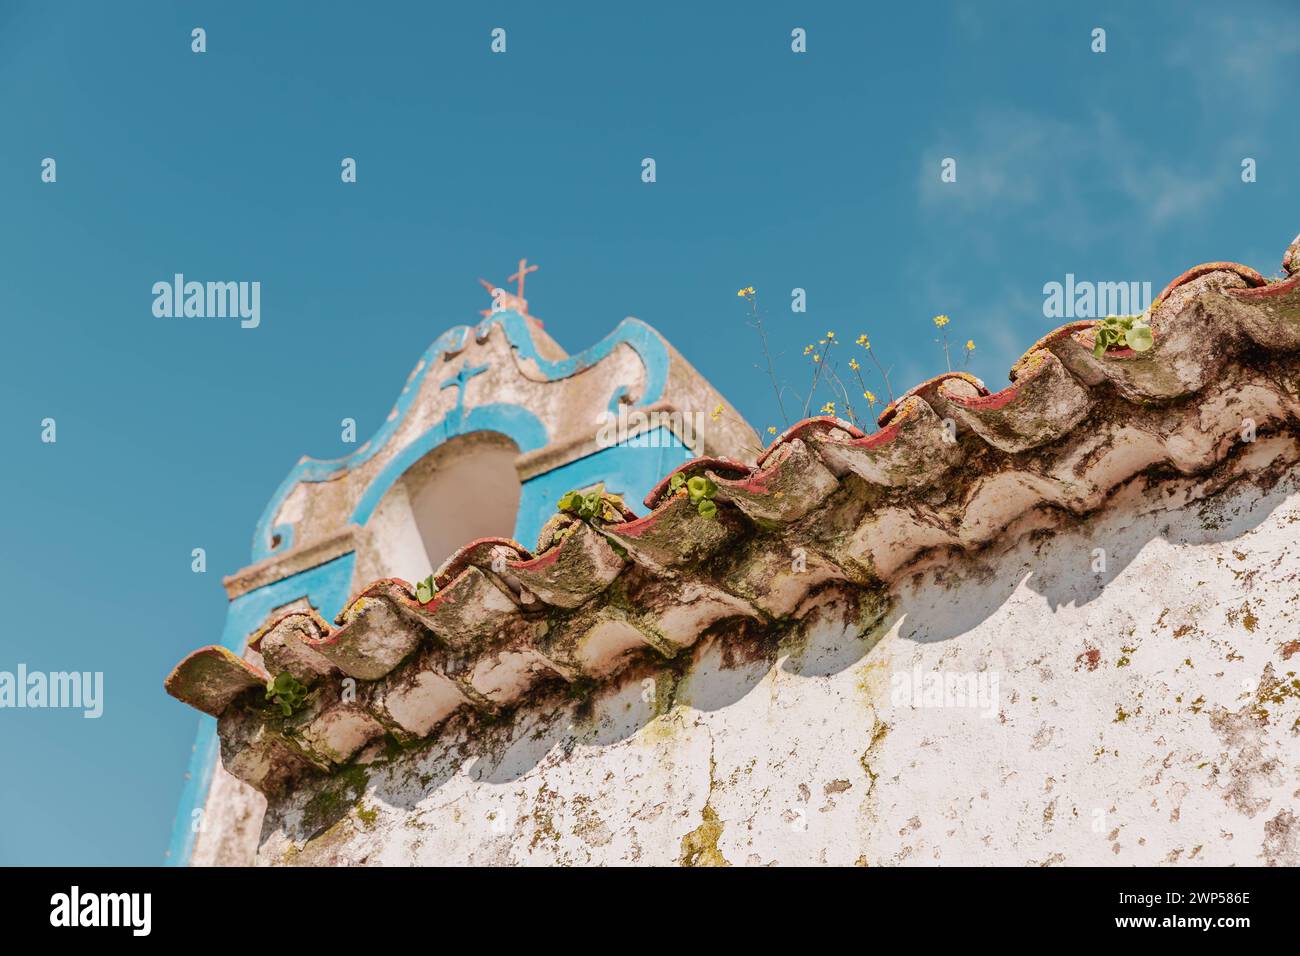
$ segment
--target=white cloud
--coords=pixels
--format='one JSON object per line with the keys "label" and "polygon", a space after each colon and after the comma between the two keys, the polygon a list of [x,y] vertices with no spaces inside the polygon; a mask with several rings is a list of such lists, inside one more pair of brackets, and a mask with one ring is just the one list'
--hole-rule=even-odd
{"label": "white cloud", "polygon": [[[1124,135],[1113,117],[1100,112],[1085,121],[1071,122],[1021,111],[995,110],[978,114],[966,130],[945,136],[946,147],[927,150],[919,182],[919,199],[924,210],[955,209],[970,217],[966,226],[977,232],[990,221],[1010,217],[1023,219],[1028,230],[1050,234],[1060,240],[1087,244],[1136,228],[1148,229],[1191,218],[1205,211],[1234,181],[1236,167],[1217,164],[1197,154],[1166,156],[1139,135]],[[958,174],[955,184],[939,181],[939,154],[956,158]],[[1033,217],[1025,215],[1031,205]]]}
{"label": "white cloud", "polygon": [[1225,111],[1216,118],[1223,124],[1243,115],[1269,112],[1294,97],[1296,77],[1300,75],[1300,31],[1294,18],[1295,8],[1279,10],[1279,18],[1235,7],[1230,12],[1189,18],[1186,30],[1170,39],[1164,63],[1181,74],[1208,107]]}

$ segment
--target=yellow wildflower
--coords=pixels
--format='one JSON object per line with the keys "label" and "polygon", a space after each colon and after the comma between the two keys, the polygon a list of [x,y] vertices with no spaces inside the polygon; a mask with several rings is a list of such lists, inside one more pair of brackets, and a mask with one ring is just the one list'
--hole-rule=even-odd
{"label": "yellow wildflower", "polygon": [[743,297],[755,294],[755,289],[751,286],[738,290],[737,294],[739,297]]}
{"label": "yellow wildflower", "polygon": [[821,356],[819,355],[813,355],[812,357],[814,362],[820,363]]}
{"label": "yellow wildflower", "polygon": [[850,359],[849,365],[852,370],[856,371],[860,368],[859,363],[857,363],[856,359]]}
{"label": "yellow wildflower", "polygon": [[867,390],[863,392],[863,396],[868,402],[869,406],[874,407],[877,401],[876,396],[871,391]]}
{"label": "yellow wildflower", "polygon": [[827,340],[834,339],[835,335],[836,334],[832,331],[827,331],[826,335]]}
{"label": "yellow wildflower", "polygon": [[773,426],[768,426],[767,431],[769,434],[773,435],[777,434],[777,429]]}
{"label": "yellow wildflower", "polygon": [[975,351],[975,344],[973,340],[968,340],[965,347],[967,351]]}
{"label": "yellow wildflower", "polygon": [[823,415],[835,415],[835,402],[827,402],[820,410]]}
{"label": "yellow wildflower", "polygon": [[861,334],[856,340],[856,344],[868,349],[871,347],[867,335]]}
{"label": "yellow wildflower", "polygon": [[803,354],[808,356],[814,350],[815,346],[811,344],[804,347]]}
{"label": "yellow wildflower", "polygon": [[935,326],[941,329],[947,325],[950,321],[949,317],[945,315],[937,315],[932,320]]}

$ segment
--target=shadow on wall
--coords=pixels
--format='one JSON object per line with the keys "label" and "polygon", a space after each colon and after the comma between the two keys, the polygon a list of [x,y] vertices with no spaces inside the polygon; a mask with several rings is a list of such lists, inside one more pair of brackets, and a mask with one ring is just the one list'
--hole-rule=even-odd
{"label": "shadow on wall", "polygon": [[[1024,539],[923,572],[899,587],[887,605],[875,592],[830,587],[813,600],[812,611],[777,635],[744,623],[722,622],[674,661],[639,660],[621,673],[616,684],[583,698],[558,681],[517,710],[490,724],[463,714],[452,719],[437,736],[391,761],[354,773],[347,771],[297,793],[286,805],[268,813],[263,839],[277,821],[282,827],[296,809],[304,809],[300,823],[287,834],[297,841],[310,840],[344,817],[370,785],[366,799],[410,811],[460,772],[475,783],[508,784],[520,779],[557,751],[567,758],[580,749],[604,748],[628,739],[679,703],[704,712],[726,708],[750,694],[778,666],[781,672],[809,679],[837,674],[859,663],[895,625],[902,640],[926,643],[947,641],[973,629],[1001,608],[1022,583],[1045,598],[1050,608],[1090,604],[1137,556],[1148,543],[1160,538],[1177,547],[1232,541],[1260,524],[1300,488],[1300,474],[1279,464],[1273,472],[1235,480],[1211,496],[1170,511],[1137,512],[1130,503],[1141,500],[1146,476],[1130,479],[1101,514],[1087,519],[1068,518],[1064,526],[1083,529],[1085,542],[1040,532],[1030,537],[1032,552],[1013,566],[1000,567],[1014,547],[1025,553]],[[1091,565],[1094,541],[1106,548],[1106,570],[1095,574]],[[1263,489],[1238,499],[1238,492]]]}
{"label": "shadow on wall", "polygon": [[[976,555],[951,566],[932,570],[935,585],[920,594],[911,588],[899,589],[902,597],[893,604],[886,627],[898,624],[900,638],[925,643],[946,641],[973,629],[1000,609],[1021,584],[1042,596],[1053,611],[1062,606],[1082,607],[1097,599],[1150,542],[1159,539],[1173,546],[1194,546],[1230,542],[1255,529],[1300,486],[1300,476],[1288,470],[1268,476],[1240,477],[1214,494],[1176,510],[1135,514],[1131,507],[1107,507],[1090,519],[1071,519],[1065,524],[1085,527],[1089,546],[1067,545],[1050,532],[1034,532],[1032,559],[999,568],[998,556]],[[1248,484],[1266,489],[1237,509],[1227,507],[1226,501]],[[1117,494],[1130,500],[1139,498],[1145,476],[1134,477]],[[1104,569],[1093,570],[1099,556],[1094,548],[1104,548]]]}

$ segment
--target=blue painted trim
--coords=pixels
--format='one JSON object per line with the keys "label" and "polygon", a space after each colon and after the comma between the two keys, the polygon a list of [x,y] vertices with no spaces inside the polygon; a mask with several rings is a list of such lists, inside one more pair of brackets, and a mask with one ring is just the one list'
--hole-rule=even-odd
{"label": "blue painted trim", "polygon": [[548,435],[542,422],[528,410],[516,405],[494,404],[473,408],[456,419],[450,414],[400,451],[368,485],[349,518],[352,523],[365,525],[386,492],[416,461],[451,437],[472,432],[497,432],[512,439],[521,452],[542,448],[548,443]]}
{"label": "blue painted trim", "polygon": [[[305,596],[326,620],[333,619],[343,608],[349,595],[356,553],[350,552],[326,563],[241,595],[230,602],[221,640],[222,644],[235,653],[242,654],[247,636],[258,628],[272,610]],[[192,812],[204,804],[219,755],[219,741],[216,733],[217,721],[208,715],[202,715],[171,834],[165,863],[169,866],[187,866],[192,854],[196,835],[192,830]]]}
{"label": "blue painted trim", "polygon": [[[457,354],[466,347],[471,333],[480,341],[485,339],[494,325],[500,325],[519,358],[534,361],[547,382],[572,376],[602,361],[620,344],[629,345],[637,354],[645,367],[646,383],[639,404],[648,405],[660,400],[666,386],[670,361],[666,343],[650,326],[634,318],[626,318],[607,336],[586,350],[559,360],[547,360],[542,357],[533,339],[528,321],[516,311],[502,311],[492,315],[476,326],[460,326],[444,332],[426,351],[399,395],[392,412],[371,439],[350,455],[331,460],[304,459],[295,466],[277,488],[257,523],[252,550],[252,561],[261,560],[292,545],[293,530],[291,525],[272,526],[275,515],[296,483],[325,481],[366,462],[383,448],[396,430],[419,391],[425,377],[444,358]],[[277,534],[280,539],[279,547],[271,548],[271,540]]]}

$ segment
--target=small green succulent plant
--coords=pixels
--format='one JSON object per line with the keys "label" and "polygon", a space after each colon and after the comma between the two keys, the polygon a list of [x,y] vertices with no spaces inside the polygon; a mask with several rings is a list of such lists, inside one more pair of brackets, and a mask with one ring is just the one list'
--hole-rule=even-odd
{"label": "small green succulent plant", "polygon": [[621,504],[621,496],[606,494],[604,483],[599,483],[585,493],[578,490],[569,491],[560,497],[558,504],[558,510],[586,521],[599,520],[612,523],[623,520],[624,516],[617,506]]}
{"label": "small green succulent plant", "polygon": [[1136,352],[1144,352],[1151,349],[1154,343],[1153,334],[1147,321],[1140,314],[1127,316],[1108,316],[1096,326],[1094,334],[1094,356],[1099,359],[1109,350],[1128,348]]}
{"label": "small green succulent plant", "polygon": [[434,580],[434,576],[431,575],[415,584],[415,589],[417,601],[422,604],[431,601],[438,590]]}
{"label": "small green succulent plant", "polygon": [[291,716],[304,705],[308,694],[307,688],[289,673],[283,672],[267,683],[266,688],[265,699],[273,702],[280,707],[283,716],[287,717]]}
{"label": "small green succulent plant", "polygon": [[670,488],[673,493],[677,493],[684,489],[692,504],[695,504],[701,517],[712,519],[716,517],[717,506],[713,499],[717,490],[716,484],[704,476],[697,476],[687,479],[681,473],[673,475],[670,481]]}

